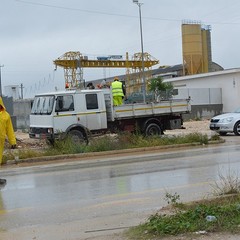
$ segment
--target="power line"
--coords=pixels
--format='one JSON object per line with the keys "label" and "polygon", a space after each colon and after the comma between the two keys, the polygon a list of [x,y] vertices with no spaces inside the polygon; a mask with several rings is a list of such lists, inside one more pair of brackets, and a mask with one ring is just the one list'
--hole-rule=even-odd
{"label": "power line", "polygon": [[33,2],[22,0],[14,0],[17,2],[24,3],[28,4],[41,6],[46,7],[52,8],[61,9],[72,11],[78,11],[90,13],[105,15],[109,15],[116,16],[126,17],[137,18],[137,16],[134,16],[122,14],[118,14],[105,12],[89,10],[76,8],[66,7],[54,5],[46,4],[39,3]]}
{"label": "power line", "polygon": [[[226,12],[228,8],[229,9],[234,8],[235,11],[236,7],[235,5],[239,5],[239,0],[234,1],[236,2],[229,4],[227,1],[226,4],[222,7],[218,8],[214,8],[214,10],[209,12],[210,13],[205,14],[203,17],[211,16],[211,18],[214,14],[218,14],[221,13],[220,15],[222,19],[224,17],[222,13]],[[229,14],[229,11],[228,12]],[[237,13],[238,15],[238,12]]]}
{"label": "power line", "polygon": [[[76,8],[66,7],[54,5],[40,3],[22,0],[14,0],[17,2],[22,3],[39,6],[53,8],[66,10],[71,11],[79,11],[89,13],[104,15],[115,16],[133,18],[138,18],[138,16],[129,15],[105,12],[91,10]],[[168,18],[150,17],[142,17],[143,19],[154,20],[162,21],[175,22],[182,22],[182,19],[172,19]],[[240,22],[214,22],[202,21],[202,23],[204,23],[208,22],[208,24],[212,24],[229,25],[240,25]]]}

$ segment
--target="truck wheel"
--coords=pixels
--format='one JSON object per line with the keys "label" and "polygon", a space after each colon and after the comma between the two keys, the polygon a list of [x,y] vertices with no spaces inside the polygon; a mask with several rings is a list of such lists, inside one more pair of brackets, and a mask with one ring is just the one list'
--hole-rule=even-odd
{"label": "truck wheel", "polygon": [[234,127],[234,133],[237,137],[238,136],[240,135],[240,121],[236,122],[236,123]]}
{"label": "truck wheel", "polygon": [[71,130],[68,134],[68,135],[73,143],[78,144],[88,144],[88,143],[87,139],[86,139],[81,131],[77,130]]}
{"label": "truck wheel", "polygon": [[147,136],[160,135],[158,136],[162,135],[162,132],[160,126],[155,123],[151,123],[148,125],[147,126],[145,130],[145,136]]}

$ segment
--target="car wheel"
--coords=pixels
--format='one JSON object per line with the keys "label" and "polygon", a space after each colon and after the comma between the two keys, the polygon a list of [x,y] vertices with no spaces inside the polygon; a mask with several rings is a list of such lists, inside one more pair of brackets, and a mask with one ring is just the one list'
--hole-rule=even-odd
{"label": "car wheel", "polygon": [[240,121],[236,122],[236,124],[234,126],[234,133],[237,137],[238,136],[240,135]]}

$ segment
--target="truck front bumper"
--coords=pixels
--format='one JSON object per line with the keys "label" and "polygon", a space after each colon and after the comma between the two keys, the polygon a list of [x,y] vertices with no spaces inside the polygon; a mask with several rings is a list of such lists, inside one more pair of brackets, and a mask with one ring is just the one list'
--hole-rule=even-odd
{"label": "truck front bumper", "polygon": [[30,138],[41,139],[55,139],[55,134],[54,136],[53,129],[51,128],[30,128],[29,135]]}

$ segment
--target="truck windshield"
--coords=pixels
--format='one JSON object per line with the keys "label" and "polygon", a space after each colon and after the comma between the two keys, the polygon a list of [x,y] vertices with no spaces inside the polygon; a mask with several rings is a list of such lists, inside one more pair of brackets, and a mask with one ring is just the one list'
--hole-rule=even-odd
{"label": "truck windshield", "polygon": [[40,115],[50,115],[52,113],[54,101],[54,96],[38,96],[34,98],[34,100],[33,105],[31,110],[31,114]]}

